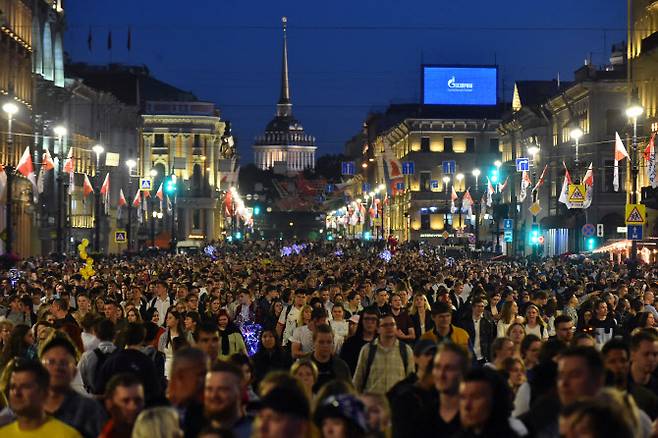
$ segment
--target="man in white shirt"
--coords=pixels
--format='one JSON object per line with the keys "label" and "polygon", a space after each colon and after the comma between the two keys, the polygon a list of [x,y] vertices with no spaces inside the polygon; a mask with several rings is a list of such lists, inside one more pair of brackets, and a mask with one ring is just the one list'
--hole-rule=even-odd
{"label": "man in white shirt", "polygon": [[155,297],[150,300],[149,304],[149,308],[155,308],[158,312],[159,318],[158,325],[162,326],[164,323],[166,314],[169,307],[173,304],[171,299],[168,294],[168,290],[166,282],[160,280],[156,282],[155,293]]}
{"label": "man in white shirt", "polygon": [[328,316],[326,310],[322,307],[312,309],[311,319],[307,325],[295,328],[291,337],[290,336],[291,347],[291,351],[293,359],[298,359],[312,352],[314,344],[313,339],[313,334],[317,326],[327,323]]}
{"label": "man in white shirt", "polygon": [[299,318],[302,309],[306,302],[306,292],[302,289],[296,289],[292,305],[281,312],[277,326],[277,332],[280,337],[283,346],[287,346],[289,338],[292,336],[294,330],[297,326],[297,322]]}

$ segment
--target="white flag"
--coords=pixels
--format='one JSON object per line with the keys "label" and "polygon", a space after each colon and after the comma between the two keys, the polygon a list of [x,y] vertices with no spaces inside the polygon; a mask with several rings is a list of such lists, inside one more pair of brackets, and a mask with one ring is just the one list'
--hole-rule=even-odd
{"label": "white flag", "polygon": [[593,197],[593,165],[591,162],[586,173],[582,180],[584,185],[586,186],[586,193],[585,200],[583,204],[583,208],[586,209],[591,205]]}
{"label": "white flag", "polygon": [[568,200],[568,190],[569,184],[571,184],[572,183],[569,172],[567,168],[565,163],[563,161],[563,165],[565,169],[565,175],[564,177],[562,189],[558,200],[569,208],[571,208],[571,205]]}
{"label": "white flag", "polygon": [[615,142],[614,161],[613,184],[614,190],[615,192],[619,191],[619,167],[618,163],[624,159],[629,157],[628,153],[617,131],[615,134]]}
{"label": "white flag", "polygon": [[521,183],[521,187],[519,195],[519,200],[520,202],[524,202],[524,201],[527,196],[527,189],[530,187],[531,183],[530,177],[527,171],[523,171],[522,174]]}

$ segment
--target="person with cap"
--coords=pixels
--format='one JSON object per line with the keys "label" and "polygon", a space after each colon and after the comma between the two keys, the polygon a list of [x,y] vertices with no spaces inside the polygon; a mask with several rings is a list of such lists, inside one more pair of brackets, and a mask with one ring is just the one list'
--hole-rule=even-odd
{"label": "person with cap", "polygon": [[437,301],[432,307],[431,311],[434,324],[434,328],[421,336],[421,339],[427,339],[432,340],[437,343],[444,341],[449,341],[467,348],[469,347],[469,336],[466,331],[452,324],[452,310],[450,305],[442,301]]}
{"label": "person with cap", "polygon": [[78,356],[78,352],[70,338],[62,332],[56,331],[43,344],[39,352],[39,358],[49,374],[50,378],[48,391],[44,405],[45,411],[56,418],[75,428],[86,438],[95,438],[99,435],[106,420],[106,414],[101,405],[95,400],[80,394],[71,387],[77,372],[76,364]]}
{"label": "person with cap", "polygon": [[252,430],[253,418],[244,414],[244,407],[242,401],[242,370],[234,364],[218,360],[206,374],[204,388],[204,414],[207,424],[214,427],[231,430],[236,438],[250,438]]}
{"label": "person with cap", "polygon": [[363,403],[353,395],[349,394],[340,394],[338,395],[332,395],[321,401],[314,414],[314,422],[320,430],[323,438],[358,438],[365,437],[368,431],[365,414],[365,407]]}
{"label": "person with cap", "polygon": [[263,394],[258,406],[259,410],[254,425],[255,434],[260,438],[305,438],[309,432],[310,406],[309,400],[300,385],[294,381],[282,381],[270,388]]}
{"label": "person with cap", "polygon": [[50,377],[48,371],[37,361],[22,359],[16,359],[10,365],[7,391],[9,407],[17,419],[0,428],[0,437],[7,438],[36,437],[69,438],[82,438],[81,434],[74,428],[62,421],[47,414],[44,406],[48,395]]}

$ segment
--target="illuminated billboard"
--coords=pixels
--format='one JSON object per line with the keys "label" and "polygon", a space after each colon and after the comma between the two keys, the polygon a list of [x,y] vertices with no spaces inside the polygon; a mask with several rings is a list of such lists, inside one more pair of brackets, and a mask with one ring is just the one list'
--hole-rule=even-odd
{"label": "illuminated billboard", "polygon": [[489,66],[474,67],[456,66],[423,66],[422,87],[423,104],[448,105],[475,105],[484,106],[497,104],[497,68]]}

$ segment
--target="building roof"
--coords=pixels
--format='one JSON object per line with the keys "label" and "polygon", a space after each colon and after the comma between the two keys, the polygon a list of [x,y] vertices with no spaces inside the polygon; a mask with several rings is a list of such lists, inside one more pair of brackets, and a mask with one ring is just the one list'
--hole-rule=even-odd
{"label": "building roof", "polygon": [[[571,86],[571,82],[559,82],[556,80],[525,80],[515,82],[515,86],[513,100],[514,109],[520,109],[520,106],[539,106],[543,104],[562,90]],[[515,106],[520,105],[518,108]]]}
{"label": "building roof", "polygon": [[108,92],[114,95],[117,99],[126,104],[143,108],[146,101],[198,101],[197,97],[192,93],[178,88],[153,77],[146,66],[132,66],[120,64],[98,65],[91,65],[84,63],[75,63],[65,65],[65,72],[67,77],[76,77],[82,79],[85,84],[93,88]]}

